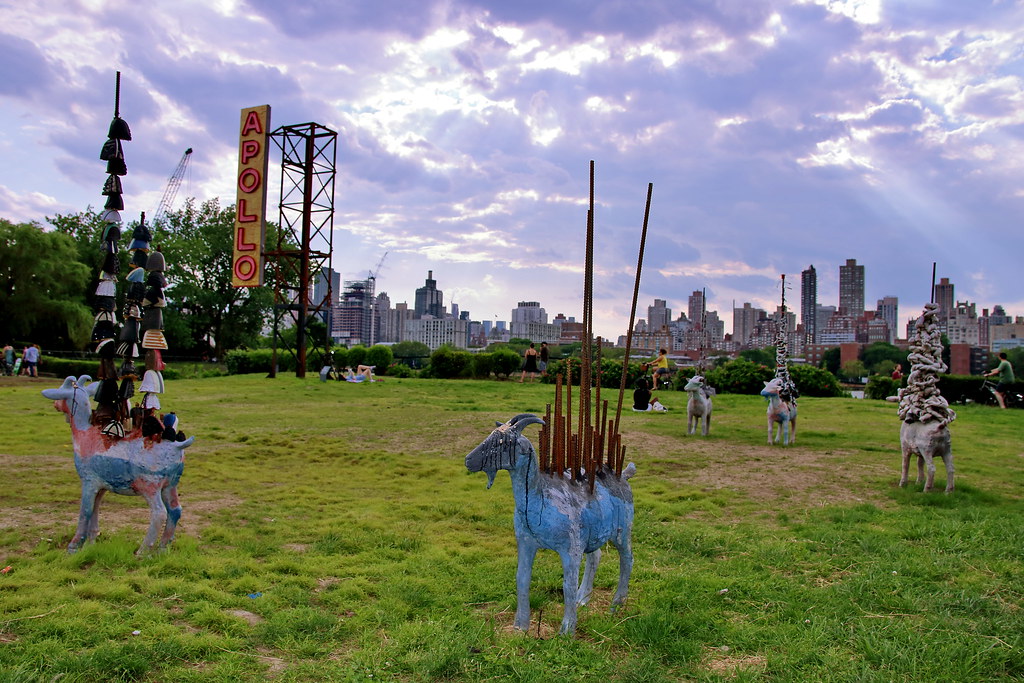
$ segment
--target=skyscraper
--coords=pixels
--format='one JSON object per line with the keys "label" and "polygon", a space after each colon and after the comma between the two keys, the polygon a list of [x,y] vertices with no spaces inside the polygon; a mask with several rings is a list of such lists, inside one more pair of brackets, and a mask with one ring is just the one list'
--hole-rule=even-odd
{"label": "skyscraper", "polygon": [[887,341],[894,343],[898,333],[897,327],[898,317],[898,297],[892,296],[886,296],[877,301],[876,316],[887,323],[889,330],[889,337]]}
{"label": "skyscraper", "polygon": [[696,290],[688,297],[688,314],[690,322],[695,326],[699,326],[701,322],[705,304],[704,299],[704,294],[703,290]]}
{"label": "skyscraper", "polygon": [[437,289],[436,282],[432,276],[432,270],[429,270],[424,286],[416,290],[415,299],[415,316],[420,317],[426,315],[430,315],[436,318],[443,318],[445,312],[443,304],[443,292]]}
{"label": "skyscraper", "polygon": [[817,339],[817,283],[816,270],[812,264],[806,270],[801,271],[801,322],[804,328],[805,343],[816,343]]}
{"label": "skyscraper", "polygon": [[846,264],[839,267],[839,314],[855,317],[862,315],[864,311],[865,297],[865,270],[863,265],[858,265],[855,259],[847,259]]}
{"label": "skyscraper", "polygon": [[935,301],[938,305],[938,309],[937,313],[939,320],[943,323],[948,320],[954,309],[954,285],[950,282],[948,278],[941,278],[939,283],[935,284],[935,288],[934,293]]}
{"label": "skyscraper", "polygon": [[652,332],[656,332],[667,326],[671,320],[671,309],[667,308],[666,300],[658,299],[654,299],[654,305],[648,307],[648,322],[649,328]]}

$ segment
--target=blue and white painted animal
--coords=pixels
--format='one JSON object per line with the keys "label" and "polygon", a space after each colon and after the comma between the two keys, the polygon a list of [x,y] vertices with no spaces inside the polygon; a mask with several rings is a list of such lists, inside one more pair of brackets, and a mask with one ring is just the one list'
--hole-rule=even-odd
{"label": "blue and white painted animal", "polygon": [[782,400],[779,395],[783,385],[782,379],[776,377],[770,381],[764,383],[766,387],[759,393],[769,401],[767,412],[767,427],[768,445],[773,445],[773,425],[779,425],[774,438],[774,443],[778,443],[781,437],[783,446],[795,442],[797,411],[796,405],[788,401]]}
{"label": "blue and white painted animal", "polygon": [[54,400],[55,409],[64,413],[71,427],[75,466],[81,480],[81,500],[77,531],[68,546],[68,552],[76,552],[84,542],[95,540],[99,532],[99,503],[107,490],[124,495],[142,495],[150,506],[150,526],[138,552],[153,549],[160,535],[160,548],[172,542],[181,511],[176,489],[184,467],[184,449],[194,442],[194,437],[181,441],[163,440],[160,435],[143,437],[141,429],[136,429],[119,439],[102,433],[101,426],[90,424],[91,410],[90,399],[99,386],[99,382],[89,383],[90,378],[84,375],[78,378],[67,377],[60,388],[42,390],[43,397]]}
{"label": "blue and white painted animal", "polygon": [[[575,633],[578,607],[587,603],[591,595],[602,548],[609,541],[619,552],[619,581],[612,602],[614,610],[626,600],[633,559],[631,540],[634,511],[632,492],[628,480],[635,472],[635,464],[629,463],[620,477],[604,467],[597,474],[593,494],[585,481],[573,481],[567,473],[541,473],[532,443],[520,432],[530,424],[543,424],[543,420],[533,414],[520,414],[501,424],[478,446],[465,457],[466,468],[472,472],[486,471],[490,489],[498,470],[509,470],[515,504],[514,525],[518,551],[517,588],[517,604],[514,627],[526,631],[529,627],[529,590],[535,557],[539,549],[552,549],[560,555],[563,572],[564,613],[559,633],[570,634]],[[586,560],[582,581],[577,585],[581,563],[585,554]]]}
{"label": "blue and white painted animal", "polygon": [[709,434],[712,410],[712,397],[715,393],[714,389],[707,385],[704,377],[700,375],[694,375],[683,388],[689,395],[687,406],[687,415],[688,421],[687,432],[690,436],[695,433],[698,423],[701,423],[703,437]]}

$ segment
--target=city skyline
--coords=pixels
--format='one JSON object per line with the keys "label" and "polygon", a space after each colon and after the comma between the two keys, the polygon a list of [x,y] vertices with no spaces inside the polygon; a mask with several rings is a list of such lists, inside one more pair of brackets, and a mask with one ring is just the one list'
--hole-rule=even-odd
{"label": "city skyline", "polygon": [[[1024,212],[1024,52],[1024,3],[993,0],[910,3],[885,0],[753,0],[749,2],[531,3],[461,0],[384,3],[275,3],[264,0],[124,4],[113,0],[29,0],[0,7],[0,149],[11,162],[0,169],[0,218],[29,222],[102,205],[98,157],[113,111],[114,71],[122,71],[120,112],[134,135],[125,145],[124,219],[155,210],[183,149],[194,149],[177,197],[233,203],[237,184],[239,110],[269,103],[272,127],[315,121],[338,132],[334,267],[346,281],[361,279],[387,253],[378,288],[409,298],[431,269],[448,299],[479,318],[506,317],[516,300],[541,301],[548,311],[580,315],[591,159],[595,161],[594,330],[611,337],[627,327],[647,185],[654,183],[639,308],[659,297],[684,311],[688,293],[706,288],[708,309],[720,311],[730,328],[732,301],[774,310],[781,272],[793,278],[811,263],[818,269],[819,300],[838,303],[838,266],[851,255],[867,266],[866,306],[887,295],[899,296],[902,322],[927,302],[932,263],[958,287],[959,299],[1024,312],[1013,254],[1024,252],[1019,216]],[[280,161],[273,157],[269,186],[278,186]],[[277,220],[277,197],[269,197],[268,219]]]}

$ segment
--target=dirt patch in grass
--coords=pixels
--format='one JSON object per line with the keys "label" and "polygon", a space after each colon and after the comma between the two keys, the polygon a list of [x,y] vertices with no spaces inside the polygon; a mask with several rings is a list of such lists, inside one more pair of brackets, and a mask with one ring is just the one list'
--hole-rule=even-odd
{"label": "dirt patch in grass", "polygon": [[710,671],[720,676],[735,677],[742,673],[746,673],[755,670],[763,671],[767,665],[766,657],[759,655],[731,655],[728,647],[722,648],[706,648],[703,660],[703,666]]}
{"label": "dirt patch in grass", "polygon": [[[645,445],[657,455],[658,462],[650,468],[658,476],[683,485],[695,486],[707,491],[725,489],[739,494],[758,505],[761,513],[776,513],[788,508],[794,510],[837,504],[853,504],[867,502],[881,506],[887,502],[883,489],[864,486],[864,479],[898,479],[898,449],[894,448],[893,458],[870,462],[854,461],[853,452],[812,450],[794,446],[756,446],[729,444],[691,437],[681,447],[679,439],[644,435]],[[638,456],[638,478],[646,473],[643,467],[645,454]]]}
{"label": "dirt patch in grass", "polygon": [[[77,499],[5,506],[0,519],[0,529],[18,529],[25,532],[25,539],[20,545],[19,551],[26,551],[40,540],[64,545],[69,541],[77,525],[79,504]],[[149,508],[142,497],[116,495],[108,492],[101,503],[100,512],[101,537],[126,529],[136,529],[141,538],[149,524]],[[178,527],[178,533],[199,533],[211,523],[212,517],[227,509],[241,506],[243,499],[229,495],[218,495],[217,499],[201,498],[191,499],[186,492],[181,494],[183,514]],[[16,479],[19,472],[31,472],[32,478],[44,473],[48,476],[77,480],[73,463],[67,456],[15,456],[0,454],[0,470]]]}
{"label": "dirt patch in grass", "polygon": [[239,618],[245,621],[251,625],[256,625],[264,621],[262,617],[254,613],[241,609],[231,609],[226,612],[231,615]]}

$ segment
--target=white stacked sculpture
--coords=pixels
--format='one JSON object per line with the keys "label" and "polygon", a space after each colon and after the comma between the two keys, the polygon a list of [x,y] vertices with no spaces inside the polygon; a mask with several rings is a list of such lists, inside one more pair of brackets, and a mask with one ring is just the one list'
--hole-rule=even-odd
{"label": "white stacked sculpture", "polygon": [[932,491],[935,472],[934,457],[943,459],[947,473],[946,494],[954,490],[954,472],[949,425],[957,416],[942,396],[937,386],[940,374],[948,370],[941,357],[942,351],[941,335],[937,319],[938,304],[932,302],[925,305],[923,314],[917,321],[908,359],[912,366],[906,387],[900,390],[898,415],[903,422],[900,432],[900,438],[903,458],[900,486],[905,486],[908,479],[909,462],[912,455],[918,455],[918,483],[925,479],[924,470],[927,464],[927,476],[923,491]]}

